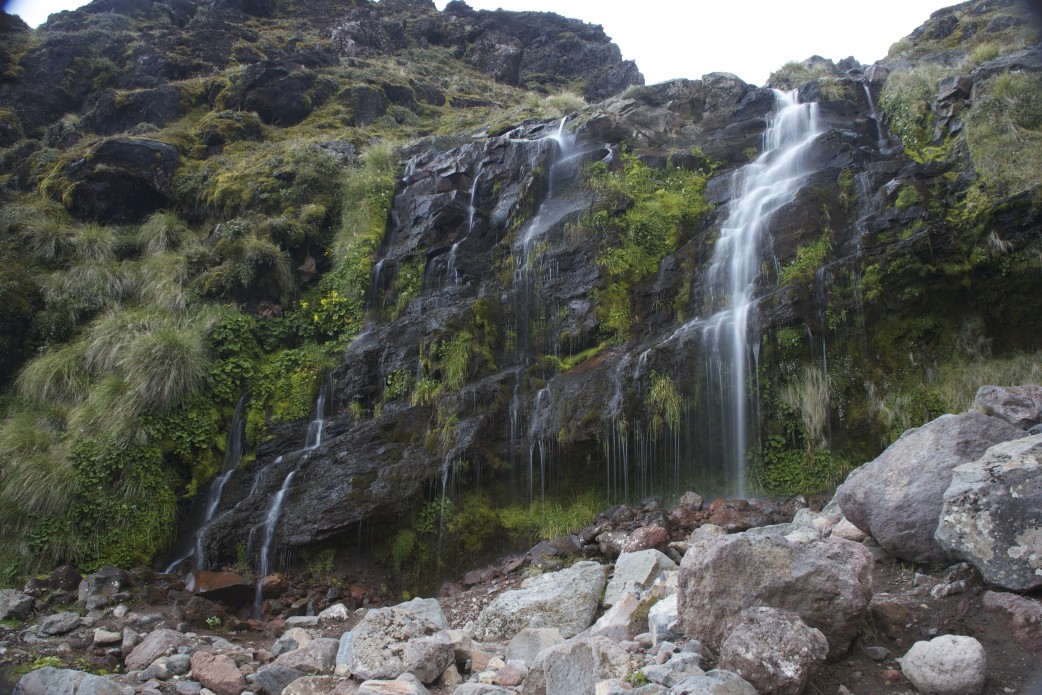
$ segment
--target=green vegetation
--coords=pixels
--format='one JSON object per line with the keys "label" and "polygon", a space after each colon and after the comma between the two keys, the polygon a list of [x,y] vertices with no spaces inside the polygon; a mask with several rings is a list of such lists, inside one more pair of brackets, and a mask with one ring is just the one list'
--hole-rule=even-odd
{"label": "green vegetation", "polygon": [[445,576],[474,566],[475,558],[490,558],[502,554],[504,548],[527,547],[536,541],[553,539],[565,534],[574,532],[591,523],[608,504],[598,493],[588,492],[543,501],[537,500],[528,505],[499,503],[486,492],[470,492],[457,497],[437,497],[419,507],[406,524],[395,532],[381,552],[393,574],[397,575],[402,585],[419,592],[430,591]]}
{"label": "green vegetation", "polygon": [[985,83],[966,120],[966,139],[974,168],[981,177],[983,184],[1000,196],[1013,195],[1038,187],[1042,177],[1042,74],[1017,72],[1002,74]]}
{"label": "green vegetation", "polygon": [[649,167],[634,156],[624,155],[619,169],[609,169],[602,161],[592,164],[585,169],[585,184],[605,197],[582,224],[607,238],[596,260],[606,284],[596,290],[595,297],[602,334],[621,342],[628,337],[634,321],[630,293],[633,286],[655,272],[663,257],[677,249],[686,232],[711,209],[704,197],[705,183],[715,164],[705,159],[700,170],[694,171],[670,165],[660,168]]}

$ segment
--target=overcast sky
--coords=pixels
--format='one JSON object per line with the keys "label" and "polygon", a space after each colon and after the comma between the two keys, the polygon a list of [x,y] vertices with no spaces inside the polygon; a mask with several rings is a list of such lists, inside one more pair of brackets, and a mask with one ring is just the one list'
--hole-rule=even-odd
{"label": "overcast sky", "polygon": [[[789,61],[803,59],[816,54],[836,61],[850,55],[867,64],[886,56],[889,46],[924,22],[933,11],[954,2],[946,0],[879,0],[869,3],[850,3],[822,0],[634,0],[466,0],[473,8],[551,11],[603,25],[608,35],[620,46],[625,58],[635,60],[649,84],[677,77],[697,78],[710,71],[731,71],[749,83],[763,84],[770,72]],[[5,10],[22,16],[33,27],[43,22],[48,14],[85,4],[76,0],[5,0]],[[448,0],[436,0],[441,9]]]}

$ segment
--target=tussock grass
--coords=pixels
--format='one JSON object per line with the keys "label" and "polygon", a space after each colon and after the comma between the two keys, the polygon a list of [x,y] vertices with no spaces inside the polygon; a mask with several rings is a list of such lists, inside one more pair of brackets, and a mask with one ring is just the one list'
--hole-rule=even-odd
{"label": "tussock grass", "polygon": [[52,418],[35,412],[20,412],[9,418],[0,429],[0,446],[6,454],[0,472],[0,515],[6,522],[15,522],[28,510],[37,515],[57,514],[69,506],[74,490],[74,473],[69,456],[69,444]]}
{"label": "tussock grass", "polygon": [[830,408],[830,384],[827,376],[818,364],[805,364],[799,374],[781,390],[780,396],[783,403],[799,416],[807,446],[811,448],[823,449],[827,447],[827,432]]}
{"label": "tussock grass", "polygon": [[89,388],[89,379],[86,367],[86,355],[87,345],[83,342],[74,342],[53,347],[30,362],[17,377],[16,384],[19,393],[37,407],[52,405],[70,406],[85,398]]}

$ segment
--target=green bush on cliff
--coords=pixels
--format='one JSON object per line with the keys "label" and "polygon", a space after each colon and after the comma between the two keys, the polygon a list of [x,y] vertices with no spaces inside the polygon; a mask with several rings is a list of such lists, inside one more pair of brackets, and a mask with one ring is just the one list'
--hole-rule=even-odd
{"label": "green bush on cliff", "polygon": [[[588,166],[584,171],[585,185],[601,194],[605,200],[583,223],[608,237],[598,256],[597,262],[607,284],[595,290],[595,299],[602,332],[620,341],[629,336],[633,318],[629,294],[631,287],[656,271],[663,258],[678,247],[685,231],[711,210],[704,197],[704,187],[713,163],[706,161],[702,169],[693,171],[669,164],[661,168],[650,167],[633,156],[623,155],[621,167],[612,171],[601,161]],[[622,210],[621,214],[611,215],[614,210]]]}

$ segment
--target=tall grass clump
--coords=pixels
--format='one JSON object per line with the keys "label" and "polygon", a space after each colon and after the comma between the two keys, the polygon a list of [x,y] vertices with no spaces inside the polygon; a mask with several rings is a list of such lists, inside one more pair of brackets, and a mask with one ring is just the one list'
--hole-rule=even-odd
{"label": "tall grass clump", "polygon": [[184,241],[190,237],[191,231],[186,222],[179,217],[175,212],[162,210],[153,213],[138,227],[138,241],[145,255],[154,255],[173,250],[179,248]]}
{"label": "tall grass clump", "polygon": [[923,150],[933,138],[934,120],[929,107],[936,94],[939,81],[948,75],[949,70],[934,64],[923,63],[911,70],[892,73],[888,78],[881,93],[880,104],[886,114],[891,132],[900,139],[906,151],[913,157],[920,156]]}
{"label": "tall grass clump", "polygon": [[828,444],[827,438],[830,407],[830,390],[828,377],[818,364],[805,364],[799,374],[782,388],[780,394],[782,402],[799,417],[806,446],[810,449],[825,449]]}
{"label": "tall grass clump", "polygon": [[1042,74],[1017,72],[1000,75],[984,83],[981,97],[976,100],[966,119],[966,140],[974,167],[985,183],[993,188],[1000,195],[1013,195],[1039,187],[1042,182]]}

